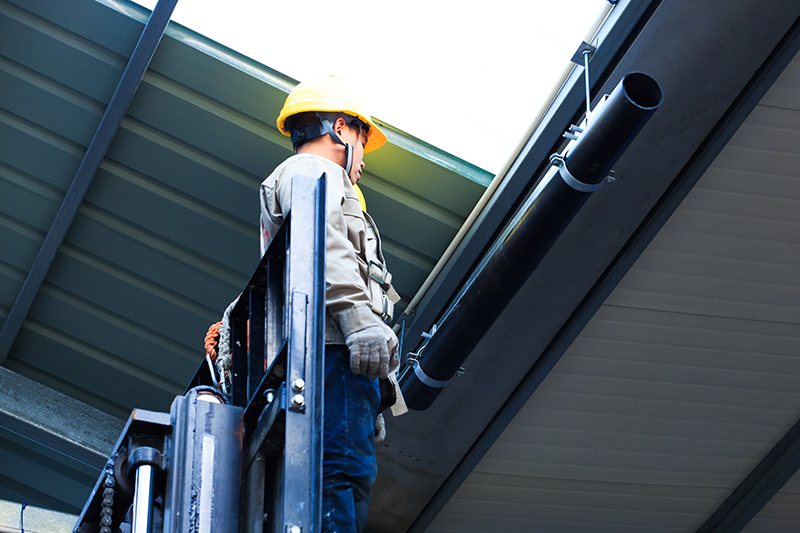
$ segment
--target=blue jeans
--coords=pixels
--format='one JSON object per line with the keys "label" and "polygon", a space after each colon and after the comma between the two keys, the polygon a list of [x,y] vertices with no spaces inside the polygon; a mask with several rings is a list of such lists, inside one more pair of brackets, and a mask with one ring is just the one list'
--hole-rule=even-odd
{"label": "blue jeans", "polygon": [[365,376],[354,374],[350,369],[349,352],[345,345],[325,345],[324,425],[322,519],[322,533],[360,533],[366,525],[371,489],[377,473],[374,440],[374,423],[377,416],[380,399],[378,380],[368,380]]}

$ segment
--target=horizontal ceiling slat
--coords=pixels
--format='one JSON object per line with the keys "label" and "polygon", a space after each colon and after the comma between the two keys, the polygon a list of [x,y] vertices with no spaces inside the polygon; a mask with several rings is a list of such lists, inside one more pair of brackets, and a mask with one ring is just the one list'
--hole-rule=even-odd
{"label": "horizontal ceiling slat", "polygon": [[14,143],[6,142],[0,143],[0,157],[6,166],[35,177],[62,190],[66,191],[80,163],[82,155],[82,147],[5,111],[0,110],[0,139],[14,139]]}
{"label": "horizontal ceiling slat", "polygon": [[[146,174],[157,176],[166,183],[178,182],[174,186],[212,204],[211,192],[218,197],[232,195],[235,199],[245,194],[252,198],[261,181],[261,177],[242,170],[226,160],[218,158],[181,139],[169,135],[131,117],[126,117],[118,134],[120,139],[125,139],[114,147],[113,157]],[[237,209],[232,209],[232,205],[222,204],[221,208],[236,216]],[[152,154],[152,157],[138,159],[132,156],[143,153]],[[217,199],[219,203],[228,199]],[[219,194],[223,189],[226,195]]]}
{"label": "horizontal ceiling slat", "polygon": [[128,112],[131,116],[161,131],[179,138],[216,157],[231,161],[247,172],[264,177],[273,168],[292,153],[289,139],[266,125],[224,104],[154,73],[148,72]]}
{"label": "horizontal ceiling slat", "polygon": [[498,524],[488,517],[499,513],[503,518],[504,531],[543,531],[560,530],[559,523],[570,522],[569,531],[594,532],[617,531],[686,531],[684,524],[702,520],[704,514],[722,492],[714,488],[659,487],[648,485],[625,484],[605,485],[590,482],[568,483],[555,479],[530,479],[519,476],[505,476],[497,477],[475,474],[463,487],[463,494],[453,506],[446,508],[428,530],[432,533],[450,531],[494,531]]}
{"label": "horizontal ceiling slat", "polygon": [[[144,368],[155,369],[162,376],[178,384],[183,384],[185,379],[195,372],[202,358],[199,341],[192,347],[181,344],[171,338],[146,328],[140,324],[114,314],[74,295],[62,290],[51,287],[42,287],[41,304],[32,310],[31,317],[46,325],[78,338],[100,349],[117,355],[130,363]],[[122,343],[130,349],[122,353],[117,347]]]}
{"label": "horizontal ceiling slat", "polygon": [[4,2],[0,7],[0,27],[4,28],[0,36],[0,48],[4,56],[33,70],[101,102],[108,103],[125,66],[127,54],[123,56],[112,52],[105,48],[21,9]]}
{"label": "horizontal ceiling slat", "polygon": [[364,158],[370,172],[380,176],[396,176],[400,185],[411,193],[423,199],[432,199],[445,209],[466,218],[485,189],[486,184],[473,182],[446,170],[435,162],[412,156],[409,152],[389,143],[371,157]]}
{"label": "horizontal ceiling slat", "polygon": [[196,332],[199,325],[207,326],[219,319],[216,310],[181,295],[169,288],[161,286],[147,279],[65,244],[61,253],[54,263],[48,282],[147,326],[190,346],[194,344],[191,332]]}
{"label": "horizontal ceiling slat", "polygon": [[[257,226],[247,224],[202,202],[149,177],[107,160],[102,165],[85,200],[138,226],[161,235],[166,239],[181,243],[185,247],[203,256],[212,257],[228,267],[242,273],[251,272],[258,260],[258,254],[253,243],[257,241]],[[225,246],[224,253],[220,253],[221,242]],[[252,258],[252,262],[242,262],[243,258]],[[225,239],[213,237],[223,235]]]}
{"label": "horizontal ceiling slat", "polygon": [[95,101],[10,61],[0,58],[0,82],[7,97],[3,103],[6,110],[83,146],[88,145],[103,113],[103,107]]}
{"label": "horizontal ceiling slat", "polygon": [[[240,290],[249,279],[243,274],[221,265],[215,256],[203,256],[192,252],[176,242],[167,240],[158,235],[119,219],[116,215],[103,210],[95,206],[84,204],[81,209],[80,216],[93,221],[104,228],[111,231],[145,250],[141,253],[160,254],[159,262],[164,261],[172,266],[180,275],[201,276],[203,283],[198,283],[198,286],[207,287],[208,283],[221,284],[217,289],[211,288],[211,294],[216,290],[228,292],[232,286]],[[76,239],[86,239],[86,236],[76,232]],[[113,244],[116,239],[109,235],[109,241],[102,241]],[[159,264],[154,267],[164,270],[163,266]]]}
{"label": "horizontal ceiling slat", "polygon": [[[125,10],[125,3],[99,1],[89,3],[78,0],[61,0],[55,3],[33,2],[26,0],[6,0],[6,3],[14,5],[74,36],[124,57],[129,57],[137,42],[149,14],[149,11],[137,5],[129,5],[129,9]],[[117,4],[123,11],[109,8],[108,4]]]}
{"label": "horizontal ceiling slat", "polygon": [[[133,407],[162,411],[167,410],[175,395],[183,392],[183,387],[162,378],[156,373],[157,369],[147,370],[119,359],[113,355],[90,346],[83,342],[39,324],[35,320],[28,319],[20,332],[17,343],[20,352],[25,353],[25,361],[17,359],[13,351],[5,366],[11,370],[47,385],[58,391],[69,395],[110,414],[124,419]],[[50,381],[45,380],[37,373],[49,375]],[[131,405],[135,399],[136,405]]]}
{"label": "horizontal ceiling slat", "polygon": [[[224,102],[226,106],[265,125],[271,130],[269,134],[277,134],[276,119],[290,90],[297,83],[293,79],[238,53],[219,45],[177,25],[173,25],[168,29],[166,37],[160,45],[159,50],[150,65],[149,72],[158,74],[217,102]],[[219,69],[219,63],[228,65],[225,76],[208,77],[206,73]]]}

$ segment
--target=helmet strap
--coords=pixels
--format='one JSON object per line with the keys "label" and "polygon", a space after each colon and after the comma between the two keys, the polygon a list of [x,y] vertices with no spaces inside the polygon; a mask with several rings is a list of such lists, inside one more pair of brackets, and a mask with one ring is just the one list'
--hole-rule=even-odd
{"label": "helmet strap", "polygon": [[300,129],[293,129],[291,132],[291,140],[295,151],[302,143],[327,134],[335,142],[345,147],[346,153],[346,161],[345,170],[349,177],[352,168],[354,147],[349,144],[344,142],[335,131],[329,117],[325,113],[317,112],[316,114],[321,123],[312,124]]}
{"label": "helmet strap", "polygon": [[323,129],[336,143],[344,146],[346,151],[346,160],[345,171],[349,177],[352,168],[353,158],[353,146],[343,141],[335,131],[329,118],[321,113],[316,113],[318,118],[319,118]]}

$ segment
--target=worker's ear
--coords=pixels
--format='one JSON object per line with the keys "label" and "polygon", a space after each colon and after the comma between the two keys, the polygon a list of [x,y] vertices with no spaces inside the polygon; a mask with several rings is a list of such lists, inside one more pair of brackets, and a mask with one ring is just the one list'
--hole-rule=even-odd
{"label": "worker's ear", "polygon": [[347,123],[343,117],[338,117],[334,123],[333,128],[337,135],[341,135],[341,134],[345,127],[347,127]]}

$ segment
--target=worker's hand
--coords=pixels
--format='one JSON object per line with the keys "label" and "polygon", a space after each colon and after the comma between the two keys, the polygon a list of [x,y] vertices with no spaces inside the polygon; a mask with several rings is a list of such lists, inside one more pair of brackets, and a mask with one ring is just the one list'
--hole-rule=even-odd
{"label": "worker's hand", "polygon": [[385,440],[386,434],[385,420],[382,414],[378,414],[374,424],[375,445],[380,444]]}
{"label": "worker's hand", "polygon": [[360,331],[354,332],[347,336],[345,340],[350,353],[350,368],[356,374],[361,374],[372,380],[379,378],[387,378],[389,370],[389,357],[387,339],[380,326],[370,326]]}

